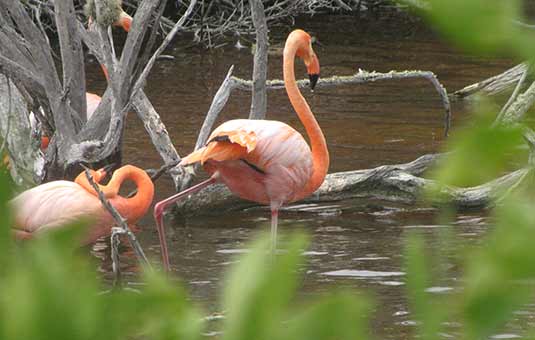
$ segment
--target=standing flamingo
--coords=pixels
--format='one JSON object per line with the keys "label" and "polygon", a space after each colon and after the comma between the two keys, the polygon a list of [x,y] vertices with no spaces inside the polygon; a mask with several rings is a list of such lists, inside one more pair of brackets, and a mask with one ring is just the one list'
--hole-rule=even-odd
{"label": "standing flamingo", "polygon": [[[85,245],[93,242],[100,237],[110,234],[114,219],[102,205],[95,190],[88,181],[84,171],[73,181],[59,180],[40,185],[23,192],[9,202],[15,211],[15,226],[13,232],[18,239],[27,239],[36,234],[74,222],[83,217],[92,219],[93,223],[83,241]],[[115,171],[108,185],[98,185],[110,202],[127,221],[128,225],[135,224],[146,212],[152,203],[154,192],[154,186],[149,176],[143,170],[131,165],[126,165]],[[132,180],[136,185],[138,190],[136,195],[130,198],[125,198],[119,195],[119,190],[124,180]],[[95,183],[99,183],[106,175],[106,169],[91,172]]]}
{"label": "standing flamingo", "polygon": [[311,89],[313,89],[319,77],[319,61],[312,48],[310,35],[302,30],[294,30],[287,38],[283,55],[284,61],[283,68],[285,87],[292,106],[303,124],[310,140],[311,149],[300,133],[288,125],[279,121],[238,119],[225,122],[212,132],[206,146],[186,156],[179,164],[184,166],[200,162],[211,176],[209,179],[157,203],[154,209],[154,216],[156,221],[161,243],[164,269],[169,271],[169,262],[163,222],[163,212],[166,207],[180,199],[213,183],[222,182],[234,193],[244,199],[268,205],[271,209],[271,234],[273,251],[276,247],[276,240],[278,213],[280,207],[284,204],[302,199],[313,193],[323,182],[329,166],[329,155],[324,136],[306,101],[301,94],[295,81],[294,66],[295,55],[303,60],[309,73]]}

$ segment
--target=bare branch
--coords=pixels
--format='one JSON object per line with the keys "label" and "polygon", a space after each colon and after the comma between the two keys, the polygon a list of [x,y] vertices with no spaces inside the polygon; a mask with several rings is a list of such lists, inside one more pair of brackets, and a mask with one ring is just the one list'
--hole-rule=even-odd
{"label": "bare branch", "polygon": [[266,86],[267,74],[268,52],[268,30],[266,18],[264,12],[264,7],[261,0],[249,0],[252,16],[253,23],[256,30],[256,46],[254,56],[254,61],[252,81],[252,98],[249,119],[265,119],[267,107],[267,99]]}
{"label": "bare branch", "polygon": [[196,150],[203,146],[206,142],[216,120],[219,114],[222,110],[226,104],[229,98],[232,91],[235,87],[234,81],[232,75],[234,65],[232,65],[227,73],[225,78],[220,87],[216,93],[213,99],[200,131],[198,137],[195,147],[195,151]]}
{"label": "bare branch", "polygon": [[464,98],[479,92],[489,95],[494,95],[502,92],[515,84],[517,84],[519,80],[525,72],[527,68],[527,63],[523,63],[511,68],[500,74],[467,86],[460,90],[454,92],[453,95],[459,98]]}
{"label": "bare branch", "polygon": [[78,113],[83,123],[87,120],[86,113],[86,99],[85,72],[83,51],[80,37],[76,28],[77,22],[74,6],[72,0],[55,1],[55,19],[60,42],[63,71],[63,89],[64,93],[68,88],[68,96],[73,109]]}

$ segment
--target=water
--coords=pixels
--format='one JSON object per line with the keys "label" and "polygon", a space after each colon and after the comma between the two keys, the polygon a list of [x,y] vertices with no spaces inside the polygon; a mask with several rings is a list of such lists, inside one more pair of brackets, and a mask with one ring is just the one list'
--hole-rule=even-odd
{"label": "water", "polygon": [[[476,244],[487,231],[486,216],[477,212],[458,214],[452,227],[440,224],[435,210],[424,206],[411,206],[358,199],[314,205],[295,205],[281,214],[281,232],[299,228],[312,235],[312,244],[305,253],[307,269],[299,292],[304,296],[320,294],[334,286],[354,288],[366,292],[375,298],[377,307],[373,314],[373,331],[378,338],[405,339],[414,329],[405,294],[402,250],[405,234],[416,229],[424,233],[429,249],[437,251],[443,246],[437,235],[445,229],[465,243]],[[426,80],[404,80],[319,89],[312,95],[307,91],[305,95],[326,136],[331,156],[330,172],[369,168],[384,164],[408,162],[424,154],[439,151],[444,144],[441,102],[433,87]],[[322,76],[353,74],[359,69],[382,71],[414,69],[433,70],[450,92],[504,70],[512,65],[511,61],[485,59],[464,55],[441,40],[417,20],[393,15],[359,19],[351,17],[320,17],[298,20],[296,25],[315,33],[322,45],[314,47],[320,59]],[[231,65],[235,64],[235,76],[250,78],[253,58],[248,49],[238,50],[232,47],[207,52],[184,48],[189,42],[179,40],[169,52],[176,60],[159,62],[148,80],[146,92],[165,123],[179,153],[183,155],[191,151],[212,98]],[[187,288],[193,299],[210,311],[216,311],[224,273],[240,254],[247,252],[247,244],[256,233],[269,227],[269,211],[261,208],[209,217],[198,217],[168,221],[168,238],[173,272]],[[162,164],[139,121],[133,113],[129,117],[124,142],[124,162],[147,168],[157,168]],[[268,93],[268,117],[286,122],[303,132],[283,90]],[[159,265],[158,237],[149,213],[141,222],[140,240],[151,259]],[[250,100],[249,93],[235,92],[218,122],[248,115]],[[282,59],[279,48],[288,30],[272,31],[273,54],[269,60],[269,78],[282,78]],[[427,290],[431,294],[451,294],[458,286],[455,271],[448,270],[446,276]],[[93,253],[102,259],[101,269],[105,277],[111,277],[109,250],[105,243],[95,245]],[[88,89],[100,93],[106,84],[96,64],[88,72]],[[125,246],[122,253],[126,275],[134,281],[138,270],[131,251]],[[453,102],[453,129],[457,128],[469,115],[466,103]],[[162,178],[156,184],[156,200],[174,193],[170,178]],[[523,323],[516,320],[498,338],[514,338]],[[455,335],[459,325],[450,323],[445,338]],[[305,76],[304,67],[298,67],[298,78]],[[527,317],[517,313],[519,320]],[[528,318],[534,315],[528,310]]]}

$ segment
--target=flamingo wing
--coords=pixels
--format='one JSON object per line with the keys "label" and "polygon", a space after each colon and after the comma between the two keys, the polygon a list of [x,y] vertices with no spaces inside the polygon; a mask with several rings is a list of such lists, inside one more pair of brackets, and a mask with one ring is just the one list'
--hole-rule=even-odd
{"label": "flamingo wing", "polygon": [[9,202],[15,211],[15,228],[21,230],[32,233],[39,232],[52,228],[75,222],[81,218],[88,217],[100,221],[106,216],[98,199],[86,191],[77,184],[69,181],[54,181],[30,189],[22,193]]}
{"label": "flamingo wing", "polygon": [[182,159],[181,165],[188,165],[199,162],[203,165],[207,160],[220,161],[238,160],[245,157],[255,149],[257,142],[257,137],[255,132],[249,129],[231,126],[228,124],[223,124],[213,132],[210,136],[206,146],[195,151]]}

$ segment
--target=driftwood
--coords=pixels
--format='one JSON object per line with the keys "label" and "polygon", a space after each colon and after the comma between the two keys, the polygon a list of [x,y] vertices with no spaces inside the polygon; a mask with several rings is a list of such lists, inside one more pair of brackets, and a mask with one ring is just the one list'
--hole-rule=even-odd
{"label": "driftwood", "polygon": [[[427,169],[434,165],[443,156],[439,154],[431,154],[422,156],[409,163],[393,165],[386,165],[371,169],[342,172],[328,174],[322,186],[312,195],[301,202],[308,203],[313,203],[355,198],[379,199],[384,201],[399,202],[408,204],[417,202],[425,191],[436,189],[440,194],[432,197],[432,203],[439,204],[450,202],[461,209],[474,208],[484,208],[501,196],[508,190],[520,184],[532,170],[527,168],[521,169],[479,186],[467,188],[441,187],[435,181],[420,177]],[[179,202],[175,211],[177,214],[186,216],[196,214],[219,214],[223,211],[239,210],[259,204],[242,200],[230,192],[226,186],[219,184],[204,189],[197,193],[192,195],[186,200]]]}
{"label": "driftwood", "polygon": [[528,68],[528,63],[523,63],[507,70],[500,74],[481,81],[467,86],[453,93],[453,96],[460,98],[465,98],[478,93],[489,95],[495,95],[504,91],[518,83],[519,79],[525,74]]}

